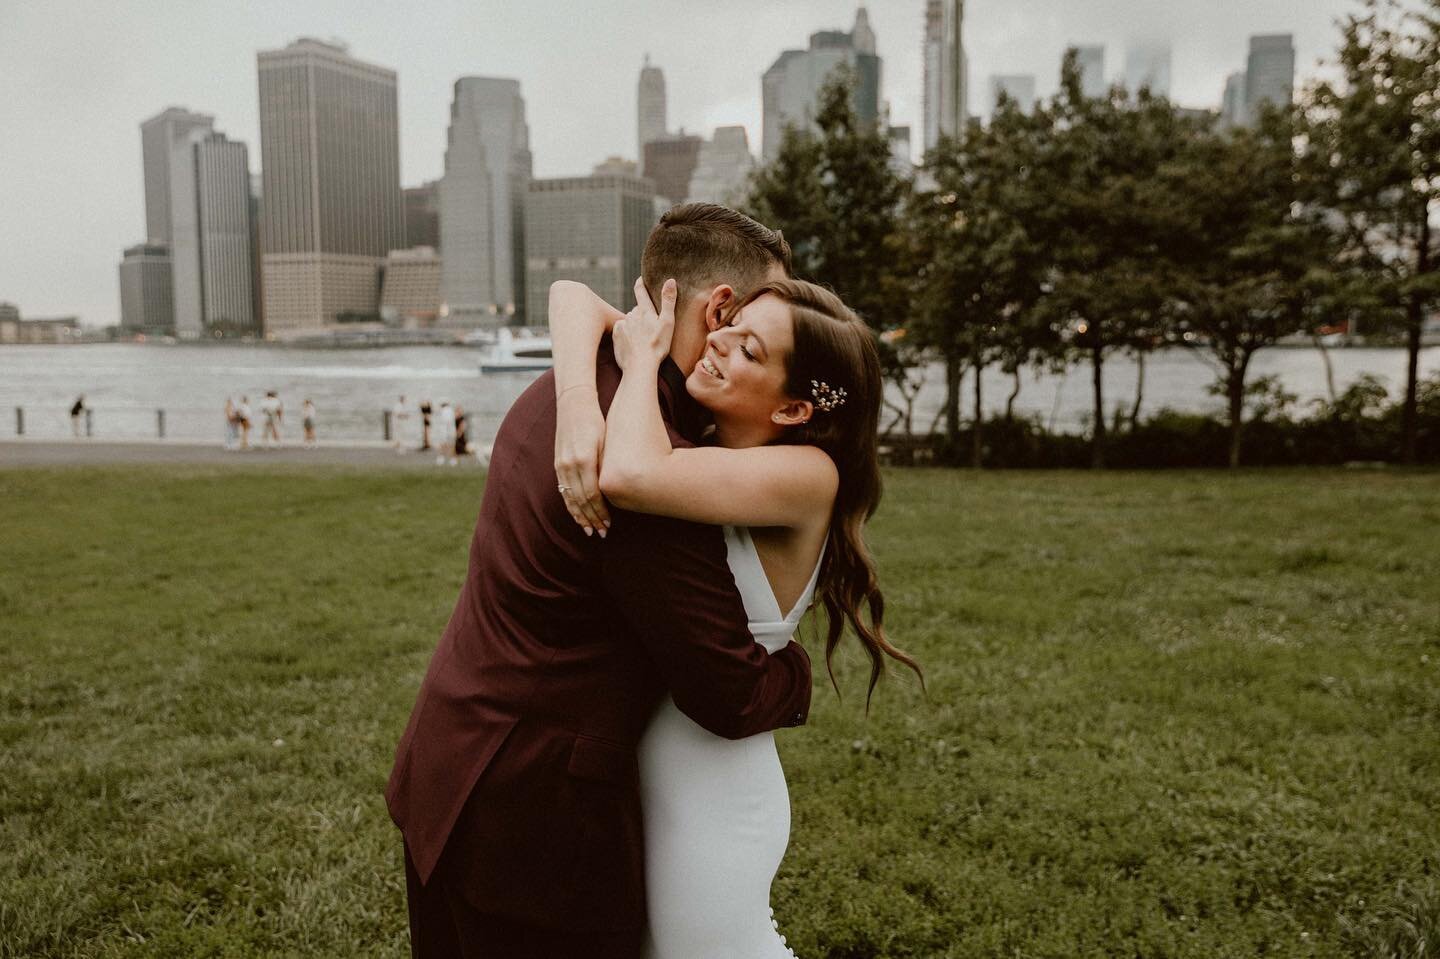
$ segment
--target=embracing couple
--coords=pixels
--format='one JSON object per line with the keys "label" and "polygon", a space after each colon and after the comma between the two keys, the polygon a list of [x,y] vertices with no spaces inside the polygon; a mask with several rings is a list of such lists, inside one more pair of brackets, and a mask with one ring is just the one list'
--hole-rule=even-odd
{"label": "embracing couple", "polygon": [[915,666],[883,636],[881,592],[861,532],[881,496],[875,445],[883,379],[871,332],[831,291],[790,277],[790,249],[780,235],[732,209],[692,203],[667,212],[646,241],[635,311],[621,315],[579,283],[555,283],[549,309],[556,364],[516,401],[497,434],[463,588],[419,692],[385,795],[404,837],[412,952],[417,957],[764,959],[791,955],[772,917],[768,892],[789,838],[789,801],[771,730],[805,723],[812,694],[810,660],[792,636],[812,601],[825,607],[827,658],[848,625],[870,658],[872,689],[887,656]]}

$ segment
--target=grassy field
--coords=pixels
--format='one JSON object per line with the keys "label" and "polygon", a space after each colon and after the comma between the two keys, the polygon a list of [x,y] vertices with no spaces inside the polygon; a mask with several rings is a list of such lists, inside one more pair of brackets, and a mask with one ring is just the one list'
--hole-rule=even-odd
{"label": "grassy field", "polygon": [[[1327,472],[1096,474],[894,472],[872,536],[888,592],[891,636],[925,663],[930,698],[897,672],[882,687],[866,720],[860,656],[843,657],[839,701],[819,673],[811,725],[779,735],[795,806],[792,842],[773,900],[789,940],[802,957],[1218,957],[1379,955],[1408,936],[1440,951],[1440,592],[1437,586],[1440,474]],[[481,481],[470,475],[271,468],[0,470],[0,956],[407,956],[400,844],[379,797],[396,742],[461,578]]]}

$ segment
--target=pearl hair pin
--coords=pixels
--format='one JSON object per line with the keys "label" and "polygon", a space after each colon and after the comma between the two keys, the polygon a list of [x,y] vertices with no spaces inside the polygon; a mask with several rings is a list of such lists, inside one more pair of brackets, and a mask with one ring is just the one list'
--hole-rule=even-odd
{"label": "pearl hair pin", "polygon": [[842,388],[833,388],[823,381],[812,380],[812,396],[818,409],[825,412],[830,412],[844,404],[848,393]]}

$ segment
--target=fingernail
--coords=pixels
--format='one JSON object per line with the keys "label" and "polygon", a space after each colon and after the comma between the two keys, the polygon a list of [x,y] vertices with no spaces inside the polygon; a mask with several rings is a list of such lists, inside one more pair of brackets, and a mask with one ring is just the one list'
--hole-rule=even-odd
{"label": "fingernail", "polygon": [[600,538],[605,539],[607,534],[607,529],[602,528],[598,531]]}
{"label": "fingernail", "polygon": [[587,526],[583,528],[587,537],[589,537],[595,532],[592,528]]}

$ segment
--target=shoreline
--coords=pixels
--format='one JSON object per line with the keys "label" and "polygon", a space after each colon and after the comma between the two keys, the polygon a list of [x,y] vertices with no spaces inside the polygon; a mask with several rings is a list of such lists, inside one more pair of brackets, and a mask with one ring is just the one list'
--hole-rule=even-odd
{"label": "shoreline", "polygon": [[0,439],[0,470],[54,467],[152,464],[163,465],[344,465],[383,468],[483,471],[488,464],[490,446],[477,447],[478,455],[459,457],[456,466],[436,464],[434,452],[409,449],[397,454],[387,442],[323,442],[311,448],[297,444],[274,447],[253,446],[248,450],[228,450],[216,444],[158,440],[28,439],[11,437]]}

